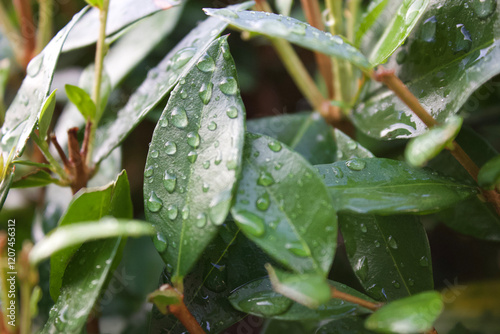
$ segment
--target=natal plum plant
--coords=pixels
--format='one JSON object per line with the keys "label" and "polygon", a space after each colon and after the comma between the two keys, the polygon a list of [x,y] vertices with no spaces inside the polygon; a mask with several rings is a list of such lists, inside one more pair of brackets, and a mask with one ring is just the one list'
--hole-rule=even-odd
{"label": "natal plum plant", "polygon": [[[496,0],[300,0],[251,1],[231,4],[154,0],[86,0],[88,7],[75,1],[40,0],[37,6],[26,0],[18,0],[10,6],[0,1],[1,40],[9,41],[0,51],[0,198],[2,225],[0,236],[1,333],[234,333],[407,333],[468,332],[447,307],[458,298],[488,299],[499,286],[490,282],[485,293],[478,284],[470,294],[449,284],[447,266],[440,262],[440,250],[450,237],[472,246],[474,255],[483,256],[475,279],[498,278],[499,266],[489,270],[500,239],[500,181],[498,97],[500,10]],[[293,96],[259,78],[258,68],[244,59],[272,63],[275,53],[309,106],[307,110],[255,119],[251,83],[258,82],[268,96]],[[484,333],[497,333],[498,327],[483,319]],[[58,26],[62,20],[67,24],[51,39],[53,25]],[[433,289],[453,288],[453,299]],[[227,28],[241,32],[241,38],[224,34]],[[150,145],[135,147],[144,136]],[[498,309],[490,308],[492,317],[498,321]],[[462,261],[459,255],[450,254],[452,261]],[[25,77],[17,89],[16,78]],[[467,103],[480,100],[472,109]]]}

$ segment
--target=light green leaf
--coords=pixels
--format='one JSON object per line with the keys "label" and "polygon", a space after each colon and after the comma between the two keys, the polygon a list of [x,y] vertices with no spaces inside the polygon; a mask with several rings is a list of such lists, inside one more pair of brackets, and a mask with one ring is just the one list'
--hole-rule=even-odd
{"label": "light green leaf", "polygon": [[289,16],[291,12],[291,10],[293,6],[293,0],[275,0],[275,5],[280,15]]}
{"label": "light green leaf", "polygon": [[331,163],[335,161],[335,152],[336,145],[331,128],[317,112],[308,113],[286,114],[282,115],[249,120],[247,123],[247,130],[250,132],[266,135],[276,139],[285,144],[303,156],[312,164],[318,164]]}
{"label": "light green leaf", "polygon": [[[97,188],[84,188],[74,196],[66,211],[58,223],[59,228],[70,225],[87,221],[97,221],[106,216],[112,216],[117,218],[132,219],[132,205],[130,197],[130,189],[126,172],[123,171],[116,180],[103,187]],[[51,255],[50,293],[54,301],[57,299],[66,267],[76,250],[80,247],[81,243],[74,242],[74,246],[65,248]]]}
{"label": "light green leaf", "polygon": [[266,268],[269,274],[269,279],[274,290],[282,295],[287,297],[296,302],[316,310],[321,305],[327,303],[331,298],[331,292],[330,287],[326,279],[322,275],[312,274],[293,274],[278,270],[274,268],[269,264],[266,264]]}
{"label": "light green leaf", "polygon": [[85,0],[88,4],[94,7],[101,8],[102,8],[103,2],[103,0]]}
{"label": "light green leaf", "polygon": [[[396,74],[438,122],[444,122],[449,116],[458,112],[474,91],[500,72],[500,46],[500,6],[497,6],[497,1],[442,0],[431,0],[428,8],[406,42],[389,62],[387,67],[396,70]],[[387,140],[414,137],[426,131],[426,127],[391,90],[375,85],[353,112],[352,119],[358,128],[370,136]]]}
{"label": "light green leaf", "polygon": [[[119,1],[110,1],[108,12],[108,17],[106,27],[106,36],[116,33],[131,24],[139,20],[162,10],[167,9],[179,5],[179,1],[164,0],[160,1],[152,0],[142,0],[139,2],[135,0],[121,0]],[[92,8],[75,27],[68,37],[64,45],[63,52],[66,52],[84,47],[95,43],[99,34],[100,23],[99,18],[99,8]],[[102,2],[102,0],[89,0],[92,2]]]}
{"label": "light green leaf", "polygon": [[403,0],[403,1],[396,15],[388,25],[384,33],[374,48],[369,58],[372,65],[374,67],[385,62],[407,38],[425,11],[431,0]]}
{"label": "light green leaf", "polygon": [[365,328],[382,333],[412,333],[423,332],[431,329],[434,322],[441,312],[444,306],[441,296],[438,292],[433,291],[431,292],[426,292],[389,303],[378,310],[367,319],[365,323]]}
{"label": "light green leaf", "polygon": [[355,45],[359,46],[363,37],[364,37],[366,33],[375,23],[386,7],[389,0],[372,0],[369,5],[366,12],[365,12],[360,20],[359,26],[357,27],[355,37]]}
{"label": "light green leaf", "polygon": [[52,119],[56,104],[56,90],[54,90],[47,98],[43,104],[38,123],[39,136],[42,140],[46,139],[48,132]]}
{"label": "light green leaf", "polygon": [[[166,56],[157,66],[148,72],[148,77],[131,97],[125,107],[118,111],[117,118],[110,126],[104,129],[103,138],[103,143],[95,149],[94,161],[99,162],[109,154],[115,147],[119,145],[134,128],[143,120],[147,113],[153,109],[173,88],[177,84],[180,77],[182,77],[196,65],[206,52],[208,47],[215,38],[227,27],[227,23],[223,22],[215,18],[209,18],[195,28],[175,47]],[[230,6],[236,10],[248,8],[253,2],[247,2],[238,5]]]}
{"label": "light green leaf", "polygon": [[370,68],[370,64],[363,54],[342,37],[333,35],[317,29],[305,23],[290,17],[283,17],[276,14],[251,11],[243,11],[239,12],[226,8],[221,9],[205,8],[204,10],[207,15],[213,16],[218,18],[241,30],[263,35],[270,38],[281,38],[310,50],[319,52],[337,58],[347,60],[362,69],[366,69]]}
{"label": "light green leaf", "polygon": [[[311,309],[301,304],[297,303],[273,290],[271,282],[268,278],[263,278],[247,283],[233,291],[229,297],[229,300],[236,309],[240,311],[262,317],[287,321],[294,321],[335,319],[342,318],[348,315],[361,314],[369,313],[369,311],[357,305],[339,300],[332,297],[317,309]],[[343,284],[332,281],[327,281],[330,285],[341,291],[369,301],[373,301],[371,298]]]}
{"label": "light green leaf", "polygon": [[[102,220],[80,223],[76,223],[69,225],[59,227],[52,232],[34,246],[30,254],[30,262],[34,267],[42,261],[62,250],[73,247],[92,240],[119,237],[125,237],[129,236],[136,237],[153,234],[154,230],[150,225],[144,222],[140,221],[109,218],[100,219]],[[69,270],[66,267],[66,272]]]}
{"label": "light green leaf", "polygon": [[406,148],[405,153],[405,159],[408,164],[415,167],[422,167],[430,160],[437,156],[442,150],[448,147],[453,148],[452,143],[460,131],[463,121],[462,117],[452,116],[446,123],[432,128],[430,130],[419,136],[411,139]]}
{"label": "light green leaf", "polygon": [[239,173],[243,148],[245,111],[240,95],[234,63],[228,47],[226,37],[221,37],[212,43],[198,63],[180,80],[180,84],[174,89],[154,132],[145,169],[144,194],[146,217],[158,230],[157,241],[157,248],[165,262],[173,266],[175,279],[180,279],[187,274],[226,218],[230,208]]}
{"label": "light green leaf", "polygon": [[485,164],[484,164],[479,173],[478,178],[478,183],[482,188],[491,190],[500,185],[500,156],[496,156],[496,157],[490,160]]}
{"label": "light green leaf", "polygon": [[45,186],[52,183],[58,183],[60,180],[53,178],[50,174],[43,170],[35,170],[35,171],[23,176],[19,179],[16,180],[12,183],[11,188],[23,188],[40,187]]}
{"label": "light green leaf", "polygon": [[94,122],[96,117],[96,107],[94,102],[86,91],[79,87],[67,84],[65,86],[65,90],[69,100],[76,106],[84,118],[85,119]]}
{"label": "light green leaf", "polygon": [[263,136],[248,134],[245,141],[243,176],[239,183],[236,201],[231,211],[233,217],[245,235],[279,262],[299,273],[312,272],[322,275],[327,275],[335,252],[337,236],[337,224],[335,211],[331,205],[331,201],[327,190],[316,171],[299,155],[276,140]]}
{"label": "light green leaf", "polygon": [[475,195],[477,191],[474,185],[458,182],[426,169],[419,169],[413,168],[400,161],[378,158],[356,159],[338,162],[330,165],[320,165],[316,166],[329,190],[336,211],[363,213],[370,213],[386,215],[406,213],[413,214],[429,214],[449,207]]}
{"label": "light green leaf", "polygon": [[371,158],[375,157],[370,151],[365,148],[338,129],[334,129],[334,135],[337,147],[337,160],[344,160],[358,158]]}
{"label": "light green leaf", "polygon": [[158,290],[156,290],[148,295],[148,301],[154,304],[158,309],[161,313],[166,314],[168,313],[168,306],[173,305],[177,305],[182,303],[182,294],[177,291],[169,285],[166,284],[161,286]]}
{"label": "light green leaf", "polygon": [[386,217],[371,215],[340,214],[339,219],[340,228],[345,242],[347,255],[355,274],[362,285],[370,296],[380,301],[389,301],[433,289],[432,263],[429,242],[424,228],[418,219],[413,216],[390,216]]}

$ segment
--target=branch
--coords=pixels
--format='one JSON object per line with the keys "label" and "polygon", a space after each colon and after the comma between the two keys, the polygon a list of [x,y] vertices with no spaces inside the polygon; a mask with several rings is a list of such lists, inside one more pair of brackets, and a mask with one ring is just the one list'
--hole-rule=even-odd
{"label": "branch", "polygon": [[22,64],[25,69],[34,55],[36,40],[35,26],[33,20],[33,15],[31,7],[31,2],[28,0],[13,0],[14,7],[15,7],[18,18],[21,31],[21,35],[24,39],[23,60],[22,58],[23,63]]}
{"label": "branch", "polygon": [[383,304],[379,303],[373,303],[365,300],[346,293],[340,291],[333,287],[330,287],[331,293],[331,297],[334,298],[343,300],[361,306],[370,310],[375,311],[379,309]]}

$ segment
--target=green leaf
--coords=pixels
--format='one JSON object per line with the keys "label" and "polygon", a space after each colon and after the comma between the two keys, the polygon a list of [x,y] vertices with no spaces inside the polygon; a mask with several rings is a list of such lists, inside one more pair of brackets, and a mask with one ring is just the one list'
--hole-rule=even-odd
{"label": "green leaf", "polygon": [[50,174],[43,170],[36,170],[16,180],[12,183],[11,188],[21,188],[42,187],[52,183],[58,183],[60,180],[53,178]]}
{"label": "green leaf", "polygon": [[496,156],[496,157],[490,160],[485,164],[484,164],[479,173],[478,178],[478,183],[480,187],[491,190],[500,185],[500,156]]}
{"label": "green leaf", "polygon": [[[158,1],[152,0],[143,0],[139,2],[132,0],[123,0],[119,1],[110,1],[106,29],[106,37],[121,30],[133,23],[141,19],[160,11],[179,5],[180,2],[167,0]],[[64,45],[63,52],[66,52],[84,47],[95,43],[99,34],[100,23],[99,18],[100,9],[96,8],[92,8],[73,29]],[[97,3],[103,0],[85,0],[88,2]]]}
{"label": "green leaf", "polygon": [[425,11],[431,0],[404,0],[399,8],[397,13],[387,27],[384,33],[374,48],[369,58],[373,68],[385,62],[407,38]]}
{"label": "green leaf", "polygon": [[419,169],[413,168],[400,161],[380,158],[372,158],[368,159],[355,159],[343,161],[328,165],[320,165],[316,166],[330,192],[333,204],[337,211],[363,213],[370,213],[386,215],[406,213],[413,214],[429,214],[449,207],[475,195],[476,191],[475,186],[459,182],[440,175],[427,169]]}
{"label": "green leaf", "polygon": [[[500,37],[499,20],[500,6],[493,0],[482,1],[456,0],[431,0],[428,8],[406,42],[389,62],[387,67],[396,70],[396,74],[408,87],[413,94],[418,97],[420,102],[439,122],[443,122],[451,115],[457,113],[475,90],[500,72],[500,64],[497,60],[500,56]],[[363,101],[357,106],[352,115],[352,119],[358,128],[374,138],[390,139],[414,137],[426,131],[426,127],[392,91],[375,84]]]}
{"label": "green leaf", "polygon": [[280,15],[289,16],[291,12],[291,10],[293,6],[293,0],[275,0],[275,5]]}
{"label": "green leaf", "polygon": [[[227,27],[227,23],[223,22],[215,18],[209,18],[195,28],[175,47],[166,56],[157,66],[148,72],[148,77],[131,97],[125,107],[118,111],[117,118],[110,126],[104,129],[103,136],[104,140],[102,144],[96,148],[93,160],[98,163],[109,154],[113,148],[117,147],[126,137],[144,118],[172,89],[177,84],[180,77],[182,77],[196,65],[204,55],[212,41]],[[241,9],[245,9],[252,5],[252,1],[233,6],[230,8]]]}
{"label": "green leaf", "polygon": [[337,160],[344,160],[358,158],[371,158],[375,157],[370,151],[365,148],[338,129],[334,129],[334,134],[337,147]]}
{"label": "green leaf", "polygon": [[[66,226],[59,227],[52,232],[34,246],[30,254],[30,263],[35,266],[42,261],[64,249],[72,248],[85,242],[100,239],[130,236],[137,237],[145,235],[152,235],[155,231],[150,225],[140,221],[109,218],[102,218],[101,220],[81,223],[76,223]],[[70,269],[66,268],[66,272]]]}
{"label": "green leaf", "polygon": [[311,164],[318,164],[331,163],[335,161],[335,150],[336,146],[332,131],[332,127],[328,125],[318,113],[307,113],[287,114],[276,116],[249,120],[246,125],[249,132],[261,134],[277,139],[305,157]]}
{"label": "green leaf", "polygon": [[294,301],[313,309],[317,309],[321,305],[327,303],[331,298],[331,294],[330,287],[326,280],[322,275],[312,274],[293,274],[278,270],[274,268],[270,264],[266,264],[266,269],[267,269],[273,290],[289,298]]}
{"label": "green leaf", "polygon": [[198,64],[184,77],[180,79],[180,83],[174,90],[154,132],[146,164],[144,190],[146,217],[158,230],[157,248],[165,262],[173,266],[175,279],[181,278],[187,274],[205,248],[215,235],[228,214],[240,169],[243,148],[245,111],[240,95],[234,63],[225,37],[221,37],[212,43]]}
{"label": "green leaf", "polygon": [[372,0],[369,5],[366,12],[365,12],[360,20],[359,27],[357,27],[355,37],[355,45],[359,46],[363,37],[366,33],[375,23],[383,11],[387,7],[388,0]]}
{"label": "green leaf", "polygon": [[362,285],[370,296],[380,301],[392,300],[407,296],[424,291],[433,289],[432,266],[430,248],[425,229],[415,216],[386,216],[343,214],[339,216],[340,227],[345,243],[347,255],[355,274]]}
{"label": "green leaf", "polygon": [[10,171],[8,171],[5,176],[0,182],[0,209],[3,208],[8,192],[12,183],[14,174]]}
{"label": "green leaf", "polygon": [[305,23],[290,17],[284,17],[276,14],[257,11],[243,11],[237,12],[228,8],[219,9],[209,8],[203,9],[207,15],[213,16],[225,21],[235,28],[257,34],[263,35],[270,38],[281,38],[310,50],[319,52],[337,58],[346,60],[362,69],[367,69],[371,67],[370,64],[363,54],[342,37],[333,35],[319,30]]}
{"label": "green leaf", "polygon": [[45,140],[47,137],[48,132],[52,119],[56,104],[56,90],[54,90],[47,98],[43,104],[39,119],[38,124],[39,135],[40,139]]}
{"label": "green leaf", "polygon": [[14,156],[20,156],[24,150],[26,142],[31,134],[38,120],[44,102],[49,91],[55,69],[63,43],[70,30],[85,12],[85,8],[70,21],[49,43],[42,52],[31,61],[27,69],[27,75],[22,84],[17,94],[6,113],[5,122],[0,130],[1,137],[0,146],[1,151],[6,152],[14,151]]}
{"label": "green leaf", "polygon": [[94,7],[101,8],[102,8],[103,2],[103,0],[85,0],[88,4]]}
{"label": "green leaf", "polygon": [[446,123],[432,128],[430,130],[419,136],[411,139],[406,148],[405,153],[405,159],[410,166],[418,167],[422,167],[430,160],[434,158],[444,149],[448,147],[453,147],[452,143],[460,131],[463,121],[462,117],[452,116]]}
{"label": "green leaf", "polygon": [[[323,304],[317,309],[312,309],[295,302],[273,290],[271,282],[268,278],[262,278],[250,282],[239,287],[230,294],[229,300],[233,306],[240,311],[262,317],[287,321],[295,321],[337,319],[350,315],[368,313],[369,311],[357,305],[337,299],[331,298]],[[334,281],[327,281],[330,285],[341,291],[372,302],[372,299],[345,285]],[[328,295],[330,294],[328,289]]]}
{"label": "green leaf", "polygon": [[[121,239],[114,238],[108,240],[91,242],[83,245],[74,255],[69,264],[63,279],[60,295],[49,314],[49,318],[40,334],[58,333],[73,334],[80,334],[86,323],[89,314],[93,308],[105,284],[107,278],[112,271],[113,261],[120,249]],[[108,227],[110,223],[124,230],[131,229],[144,232],[145,224],[133,222],[118,222],[109,220],[94,225],[84,224],[79,224],[81,228],[79,234],[85,234],[89,227],[97,230]],[[126,235],[125,231],[108,236]],[[76,225],[60,228],[63,229],[74,229]],[[66,235],[66,237],[73,237],[73,235]]]}
{"label": "green leaf", "polygon": [[[116,180],[103,187],[97,188],[85,188],[78,192],[72,200],[65,213],[61,218],[58,224],[59,228],[86,221],[97,221],[106,216],[112,216],[117,218],[132,219],[132,205],[130,197],[130,189],[126,172],[123,171]],[[82,243],[75,243],[74,247],[66,247],[51,256],[50,293],[54,301],[57,299],[66,267],[73,255]]]}
{"label": "green leaf", "polygon": [[360,317],[344,317],[344,318],[323,324],[321,323],[319,328],[315,332],[314,334],[368,334],[373,334],[374,332],[369,330],[364,327],[364,318]]}
{"label": "green leaf", "polygon": [[166,314],[168,313],[168,306],[173,305],[177,305],[182,303],[182,294],[177,291],[169,285],[166,284],[161,286],[158,290],[156,290],[148,295],[148,301],[152,303],[159,309],[161,313]]}
{"label": "green leaf", "polygon": [[412,333],[423,332],[432,328],[434,322],[441,312],[444,306],[441,296],[438,292],[432,291],[422,293],[389,303],[378,310],[367,319],[365,323],[366,328],[381,333]]}
{"label": "green leaf", "polygon": [[335,211],[331,205],[331,201],[327,190],[316,171],[299,155],[276,140],[263,136],[248,134],[245,140],[243,176],[239,183],[236,201],[231,211],[233,217],[245,235],[279,262],[298,273],[313,272],[325,276],[329,271],[334,255],[337,237],[337,224]]}
{"label": "green leaf", "polygon": [[87,92],[81,88],[73,85],[65,84],[65,90],[69,100],[76,106],[84,118],[85,120],[89,120],[94,122],[96,117],[96,107],[94,102]]}

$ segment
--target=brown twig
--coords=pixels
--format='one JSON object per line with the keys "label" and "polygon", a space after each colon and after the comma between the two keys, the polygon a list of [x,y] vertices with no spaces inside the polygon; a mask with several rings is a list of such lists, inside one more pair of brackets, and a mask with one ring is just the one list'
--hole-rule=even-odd
{"label": "brown twig", "polygon": [[331,293],[331,297],[334,298],[339,299],[355,304],[359,305],[370,310],[375,311],[379,309],[383,304],[379,303],[373,303],[365,300],[346,293],[340,291],[333,287],[330,287]]}
{"label": "brown twig", "polygon": [[55,135],[56,134],[51,134],[50,139],[59,155],[63,163],[63,164],[67,171],[71,170],[70,169],[70,164],[66,155],[64,151],[60,145]]}
{"label": "brown twig", "polygon": [[31,6],[31,2],[28,0],[12,0],[18,17],[21,32],[24,42],[23,47],[24,45],[23,65],[25,69],[26,67],[34,55],[34,53],[36,46],[36,30],[35,25],[33,19],[33,15]]}
{"label": "brown twig", "polygon": [[92,132],[92,123],[91,121],[87,121],[85,129],[84,138],[81,151],[80,153],[83,159],[83,161],[87,161],[87,158],[89,150],[89,143],[91,138]]}
{"label": "brown twig", "polygon": [[72,128],[68,130],[68,152],[70,165],[71,167],[70,174],[72,177],[71,188],[74,195],[78,190],[79,190],[87,185],[89,173],[85,161],[82,156],[80,152],[80,146],[77,137],[78,128]]}

